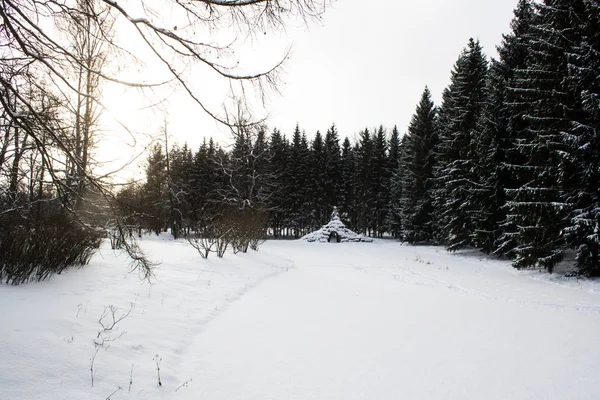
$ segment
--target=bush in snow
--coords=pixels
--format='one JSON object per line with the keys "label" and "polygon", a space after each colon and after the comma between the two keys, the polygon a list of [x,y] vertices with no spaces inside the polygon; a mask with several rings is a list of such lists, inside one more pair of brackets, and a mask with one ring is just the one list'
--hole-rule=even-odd
{"label": "bush in snow", "polygon": [[74,218],[72,214],[65,211],[62,207],[49,203],[41,207],[33,207],[16,212],[9,212],[0,216],[0,226],[4,227],[0,232],[0,282],[16,285],[32,281],[42,281],[73,266],[81,266],[87,264],[101,242],[105,232],[87,227]]}
{"label": "bush in snow", "polygon": [[259,210],[246,208],[248,209],[232,209],[226,214],[225,219],[232,228],[231,235],[231,244],[234,252],[241,252],[246,253],[248,249],[257,250],[260,244],[266,236],[266,227],[268,222],[268,218],[266,213]]}
{"label": "bush in snow", "polygon": [[216,252],[218,257],[223,257],[226,250],[230,245],[235,253],[240,252],[246,253],[249,248],[256,251],[266,236],[267,215],[263,211],[248,208],[244,209],[240,209],[234,206],[222,206],[217,216],[216,216],[204,226],[193,230],[198,234],[193,234],[186,237],[191,246],[195,248],[203,258],[208,258],[211,252]]}

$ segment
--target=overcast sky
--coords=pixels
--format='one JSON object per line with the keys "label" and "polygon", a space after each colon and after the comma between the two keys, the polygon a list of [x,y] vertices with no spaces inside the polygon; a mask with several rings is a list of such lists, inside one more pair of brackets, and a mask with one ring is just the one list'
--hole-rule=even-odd
{"label": "overcast sky", "polygon": [[[337,125],[341,138],[348,136],[354,139],[360,130],[382,125],[390,130],[396,124],[401,133],[405,132],[425,85],[429,86],[436,104],[440,103],[442,90],[448,85],[452,67],[470,37],[480,40],[488,56],[496,56],[495,46],[501,42],[503,32],[507,34],[517,0],[422,0],[416,1],[394,0],[371,2],[360,0],[338,0],[325,12],[321,24],[311,24],[307,27],[296,21],[289,22],[285,40],[266,41],[259,52],[246,52],[244,56],[263,60],[270,51],[274,63],[289,44],[293,46],[292,57],[286,67],[280,94],[271,96],[268,106],[270,112],[269,129],[276,127],[290,137],[297,122],[311,139],[317,130],[325,132],[333,122]],[[184,103],[175,97],[168,107],[169,132],[173,141],[186,142],[195,150],[204,137],[213,136],[220,142],[229,141],[227,134],[190,102]],[[213,100],[219,100],[218,96],[211,96]]]}
{"label": "overcast sky", "polygon": [[322,26],[314,26],[301,35],[294,32],[295,40],[294,53],[285,78],[287,83],[280,98],[272,98],[271,125],[279,127],[284,133],[291,133],[296,122],[311,136],[318,130],[324,131],[335,121],[342,136],[351,136],[364,128],[382,124],[390,128],[397,125],[401,133],[405,132],[425,85],[429,86],[436,104],[440,103],[442,90],[448,85],[451,70],[460,52],[470,37],[478,38],[489,56],[497,56],[495,46],[501,42],[502,34],[508,32],[517,0],[436,0],[367,2],[356,0],[340,0],[325,14]]}

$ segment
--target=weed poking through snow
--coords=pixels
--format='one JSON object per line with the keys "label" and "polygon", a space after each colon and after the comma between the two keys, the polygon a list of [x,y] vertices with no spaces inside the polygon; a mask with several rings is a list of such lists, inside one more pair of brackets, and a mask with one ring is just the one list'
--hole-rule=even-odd
{"label": "weed poking through snow", "polygon": [[111,396],[112,396],[119,391],[123,389],[119,386],[118,386],[116,390],[112,392],[109,396],[106,397],[106,400],[111,400]]}
{"label": "weed poking through snow", "polygon": [[102,328],[98,333],[94,341],[96,347],[104,347],[107,342],[113,342],[126,334],[125,330],[115,337],[111,334],[118,323],[129,316],[133,308],[133,303],[132,303],[129,310],[125,313],[118,315],[118,308],[112,305],[105,308],[98,321]]}
{"label": "weed poking through snow", "polygon": [[131,391],[132,384],[132,380],[134,364],[133,363],[131,367],[130,378],[128,390],[128,393],[132,392]]}
{"label": "weed poking through snow", "polygon": [[160,375],[160,364],[162,360],[162,358],[160,358],[159,354],[156,354],[154,358],[156,365],[157,374],[158,384],[160,386],[162,386],[162,383]]}
{"label": "weed poking through snow", "polygon": [[[121,332],[118,336],[114,336],[111,334],[118,323],[127,317],[131,312],[133,308],[133,303],[131,303],[130,308],[126,313],[118,314],[118,308],[112,305],[105,307],[98,321],[98,322],[102,328],[94,339],[94,351],[90,359],[90,371],[91,385],[93,388],[95,373],[94,366],[95,360],[100,349],[101,348],[107,349],[109,347],[106,343],[113,342],[127,333],[125,331]],[[107,397],[109,398],[120,389],[119,389]]]}
{"label": "weed poking through snow", "polygon": [[179,389],[183,388],[187,388],[189,384],[192,380],[192,378],[188,379],[190,380],[184,382],[175,389],[175,391],[176,393]]}

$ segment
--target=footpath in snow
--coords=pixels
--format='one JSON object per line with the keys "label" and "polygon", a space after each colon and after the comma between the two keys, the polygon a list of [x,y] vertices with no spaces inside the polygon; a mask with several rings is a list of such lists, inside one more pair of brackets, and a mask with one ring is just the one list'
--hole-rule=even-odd
{"label": "footpath in snow", "polygon": [[593,284],[587,289],[533,279],[506,266],[506,262],[486,261],[476,256],[451,255],[440,249],[400,246],[392,241],[374,244],[323,245],[270,243],[268,249],[296,260],[297,268],[264,283],[235,304],[200,335],[192,346],[184,367],[190,374],[202,376],[201,382],[190,389],[190,398],[225,399],[569,399],[597,399],[600,394],[600,346],[596,341],[600,326],[600,296]]}
{"label": "footpath in snow", "polygon": [[[486,259],[479,253],[449,254],[441,248],[405,246],[386,240],[369,243],[308,243],[300,241],[269,241],[256,253],[229,255],[224,259],[202,260],[183,243],[153,240],[144,244],[163,261],[154,286],[141,283],[123,271],[125,261],[106,250],[87,268],[71,272],[47,282],[13,288],[0,285],[0,360],[0,399],[105,398],[115,390],[112,400],[130,398],[157,399],[345,399],[597,399],[600,392],[600,344],[596,341],[600,326],[600,285],[596,282],[569,280],[537,272],[518,272],[505,262]],[[90,362],[100,315],[107,304],[118,304],[121,309],[132,307],[132,313],[120,322],[119,332],[128,332],[97,354],[95,386],[90,385]],[[161,386],[157,385],[156,357],[160,362]]]}

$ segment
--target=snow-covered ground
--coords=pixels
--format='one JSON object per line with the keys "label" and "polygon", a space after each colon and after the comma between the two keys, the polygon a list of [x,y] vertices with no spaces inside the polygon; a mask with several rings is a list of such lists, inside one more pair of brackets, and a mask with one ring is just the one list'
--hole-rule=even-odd
{"label": "snow-covered ground", "polygon": [[[486,259],[478,253],[449,254],[441,248],[405,246],[385,239],[369,243],[307,243],[303,241],[268,241],[256,252],[203,260],[187,244],[162,238],[144,238],[143,245],[161,263],[152,286],[127,271],[127,259],[104,248],[86,268],[71,271],[45,282],[13,287],[0,285],[0,399],[210,399],[294,399],[597,399],[600,395],[600,283],[514,270],[504,261]],[[132,310],[112,330],[104,331],[99,321],[105,309],[104,326],[112,324],[111,305],[117,318]],[[90,366],[93,356],[94,387],[91,386]],[[157,360],[162,384],[158,386]]]}

